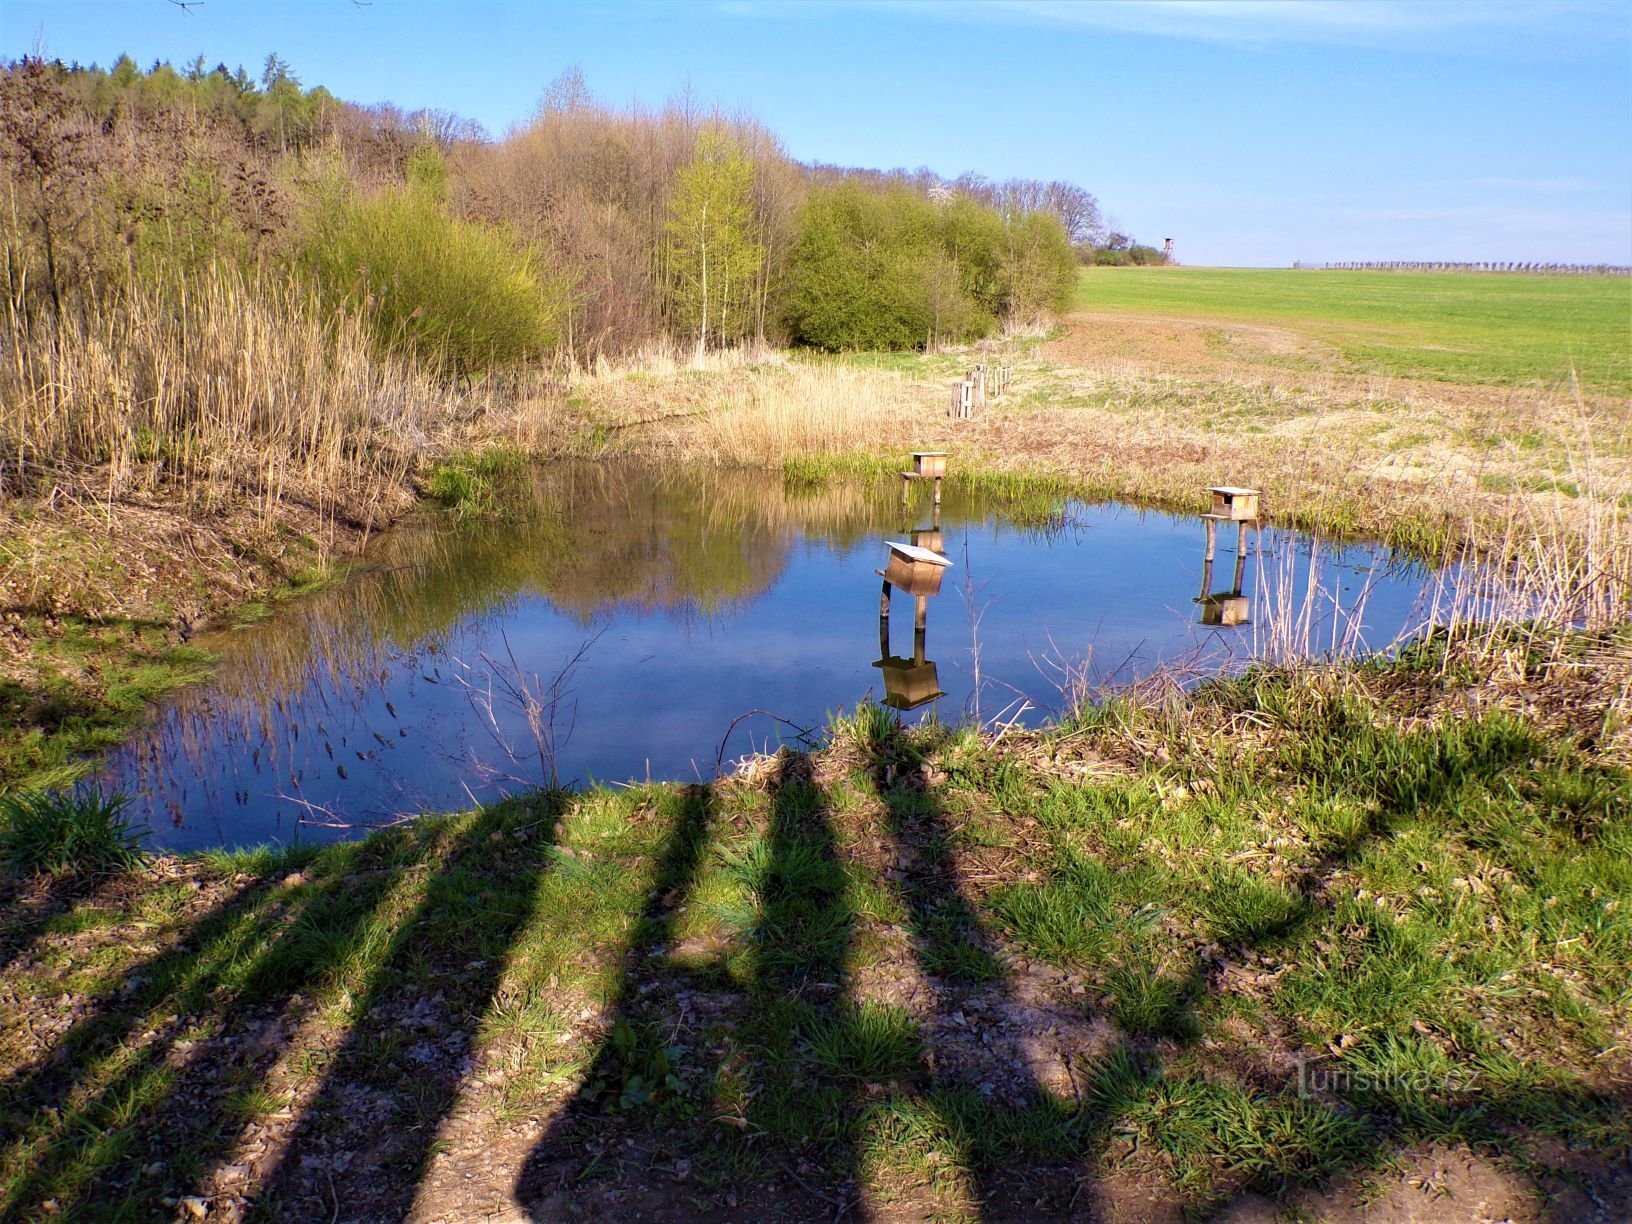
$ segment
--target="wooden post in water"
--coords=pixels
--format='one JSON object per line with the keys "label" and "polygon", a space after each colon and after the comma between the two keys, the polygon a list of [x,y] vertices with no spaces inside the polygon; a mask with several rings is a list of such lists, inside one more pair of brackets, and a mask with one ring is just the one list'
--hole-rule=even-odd
{"label": "wooden post in water", "polygon": [[887,578],[882,582],[880,609],[880,658],[887,658],[889,654],[889,621],[891,606],[891,583]]}

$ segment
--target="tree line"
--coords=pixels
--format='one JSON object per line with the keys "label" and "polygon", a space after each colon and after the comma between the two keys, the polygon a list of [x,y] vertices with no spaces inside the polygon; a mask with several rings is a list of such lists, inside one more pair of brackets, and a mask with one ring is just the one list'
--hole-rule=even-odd
{"label": "tree line", "polygon": [[353,105],[301,82],[288,62],[269,54],[257,75],[200,58],[181,68],[159,61],[144,71],[125,56],[108,69],[27,58],[0,67],[0,225],[6,290],[12,319],[112,310],[120,292],[165,285],[178,295],[207,267],[273,268],[308,286],[331,310],[365,318],[379,345],[454,374],[546,357],[593,363],[662,338],[704,350],[753,340],[829,349],[915,348],[974,339],[1007,324],[1031,322],[1067,303],[1079,261],[1137,247],[1105,224],[1094,196],[1075,184],[801,165],[757,119],[678,99],[658,108],[611,108],[597,101],[574,70],[551,84],[533,117],[498,140],[451,113]]}

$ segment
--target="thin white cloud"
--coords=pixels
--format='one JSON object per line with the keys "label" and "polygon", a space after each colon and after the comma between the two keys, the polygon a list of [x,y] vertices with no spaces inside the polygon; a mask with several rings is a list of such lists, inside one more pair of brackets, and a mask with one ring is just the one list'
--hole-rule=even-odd
{"label": "thin white cloud", "polygon": [[1145,35],[1247,46],[1349,43],[1381,44],[1424,43],[1460,36],[1599,30],[1628,30],[1625,8],[1599,0],[1227,0],[780,0],[721,0],[717,10],[732,16],[806,18],[885,11],[932,20],[998,25],[1048,27]]}
{"label": "thin white cloud", "polygon": [[1590,192],[1599,189],[1603,184],[1579,177],[1539,178],[1509,177],[1479,177],[1460,181],[1454,185],[1481,191],[1510,192],[1537,194],[1573,194]]}

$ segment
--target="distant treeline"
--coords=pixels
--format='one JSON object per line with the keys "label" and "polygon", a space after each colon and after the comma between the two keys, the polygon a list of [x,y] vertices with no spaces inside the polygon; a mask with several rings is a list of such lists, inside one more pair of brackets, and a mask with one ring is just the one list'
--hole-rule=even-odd
{"label": "distant treeline", "polygon": [[1368,261],[1313,264],[1295,261],[1293,269],[1364,271],[1443,272],[1481,272],[1576,276],[1632,276],[1632,267],[1606,264],[1574,264],[1527,262]]}
{"label": "distant treeline", "polygon": [[975,339],[1007,323],[1028,323],[1067,303],[1080,261],[1142,261],[1150,250],[1107,228],[1093,194],[1074,184],[800,165],[758,121],[676,100],[659,109],[613,109],[594,99],[575,70],[552,84],[532,118],[498,140],[450,112],[357,106],[300,83],[288,62],[269,54],[258,75],[200,58],[180,69],[161,60],[144,71],[125,56],[108,69],[26,59],[0,67],[0,234],[13,319],[110,309],[120,293],[164,284],[178,289],[208,268],[271,271],[318,294],[331,310],[364,319],[383,347],[458,373],[547,356],[588,363],[664,339],[704,349],[752,340],[836,349],[916,347]]}

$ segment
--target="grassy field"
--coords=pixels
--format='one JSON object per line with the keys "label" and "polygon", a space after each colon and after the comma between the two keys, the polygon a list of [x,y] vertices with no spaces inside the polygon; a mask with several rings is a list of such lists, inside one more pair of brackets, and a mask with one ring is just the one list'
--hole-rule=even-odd
{"label": "grassy field", "polygon": [[1624,634],[1476,661],[1436,643],[1394,665],[1233,681],[1184,706],[1119,706],[1047,733],[994,743],[971,731],[905,731],[877,708],[836,724],[823,752],[762,758],[718,783],[547,795],[303,855],[257,853],[168,862],[141,876],[46,880],[6,890],[0,936],[7,1001],[0,1039],[0,1216],[138,1220],[170,1211],[242,1219],[557,1218],[571,1203],[592,1216],[766,1219],[1177,1218],[1236,1204],[1243,1219],[1361,1217],[1370,1206],[1460,1219],[1476,1194],[1497,1217],[1610,1219],[1631,1202],[1632,776],[1600,755],[1606,701],[1626,678]]}
{"label": "grassy field", "polygon": [[1569,389],[1572,368],[1584,389],[1615,394],[1632,393],[1632,278],[1490,274],[1350,272],[1270,269],[1156,268],[1085,268],[1075,302],[1078,310],[1269,324],[1292,329],[1337,352],[1339,370],[1470,383]]}

